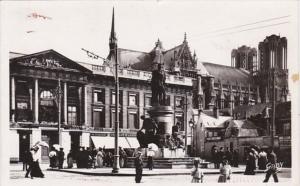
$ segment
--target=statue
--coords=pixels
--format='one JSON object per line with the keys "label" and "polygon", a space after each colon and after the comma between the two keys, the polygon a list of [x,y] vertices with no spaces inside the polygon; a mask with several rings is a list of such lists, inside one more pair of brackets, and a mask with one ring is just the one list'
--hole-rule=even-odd
{"label": "statue", "polygon": [[152,94],[151,104],[154,105],[158,104],[159,105],[166,105],[166,99],[165,84],[166,76],[164,71],[162,68],[162,64],[158,64],[158,69],[153,71],[152,72],[151,86]]}
{"label": "statue", "polygon": [[149,143],[153,143],[159,146],[159,142],[158,127],[155,121],[151,118],[145,118],[144,114],[143,116],[142,114],[141,119],[145,121],[143,121],[143,125],[141,129],[137,132],[137,138],[139,142],[141,148],[147,148],[147,147]]}

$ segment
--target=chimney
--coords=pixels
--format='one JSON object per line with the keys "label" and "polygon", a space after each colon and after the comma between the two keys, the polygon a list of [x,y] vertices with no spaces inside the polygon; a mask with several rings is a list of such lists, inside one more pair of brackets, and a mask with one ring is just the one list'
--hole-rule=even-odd
{"label": "chimney", "polygon": [[219,111],[218,107],[214,107],[213,110],[214,117],[218,119],[219,117]]}

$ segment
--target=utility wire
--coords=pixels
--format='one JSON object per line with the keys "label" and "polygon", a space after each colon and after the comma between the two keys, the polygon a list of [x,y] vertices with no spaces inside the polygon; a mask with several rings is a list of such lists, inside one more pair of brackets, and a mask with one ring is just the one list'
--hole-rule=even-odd
{"label": "utility wire", "polygon": [[289,15],[285,16],[284,16],[272,18],[263,20],[250,23],[239,25],[231,27],[220,29],[215,30],[207,32],[201,33],[198,35],[205,35],[213,33],[215,33],[223,31],[230,30],[238,28],[247,26],[252,25],[258,24],[260,23],[267,22],[275,20],[282,19],[289,17],[291,16]]}

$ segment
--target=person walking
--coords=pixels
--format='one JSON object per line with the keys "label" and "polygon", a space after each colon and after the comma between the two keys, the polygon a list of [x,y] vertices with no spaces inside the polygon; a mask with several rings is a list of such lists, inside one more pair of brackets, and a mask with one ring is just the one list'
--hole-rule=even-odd
{"label": "person walking", "polygon": [[216,156],[217,160],[217,168],[220,168],[220,164],[222,163],[225,157],[225,153],[224,152],[223,147],[220,147],[218,152],[217,153],[217,158]]}
{"label": "person walking", "polygon": [[199,163],[200,163],[199,159],[195,159],[194,162],[194,167],[191,172],[192,180],[191,182],[194,183],[199,183],[199,182],[203,183],[203,179],[204,175],[202,171],[199,168]]}
{"label": "person walking", "polygon": [[34,146],[32,152],[31,150],[33,160],[32,165],[31,172],[30,170],[31,179],[33,179],[33,177],[39,177],[44,178],[44,175],[40,168],[39,164],[39,160],[40,154],[38,152],[39,148],[38,146]]}
{"label": "person walking", "polygon": [[274,182],[278,182],[279,181],[278,178],[277,174],[278,170],[276,163],[277,163],[277,157],[272,148],[269,151],[268,162],[267,167],[266,176],[263,182],[268,182],[269,179],[272,174],[274,181]]}
{"label": "person walking", "polygon": [[65,154],[62,147],[61,146],[59,153],[58,151],[58,156],[57,154],[59,165],[58,163],[58,168],[61,169],[63,168],[64,158]]}
{"label": "person walking", "polygon": [[214,168],[216,169],[219,168],[218,163],[218,151],[216,146],[213,146],[211,152],[212,160],[214,164]]}
{"label": "person walking", "polygon": [[[27,157],[28,155],[27,159],[28,157],[27,161],[28,167],[26,170],[25,178],[28,178],[29,172],[31,174],[32,167],[33,161],[32,153],[34,152],[30,152],[34,150],[33,149],[32,147],[29,152],[28,150],[28,152]],[[32,176],[31,178],[33,178]]]}
{"label": "person walking", "polygon": [[224,160],[222,163],[222,165],[220,169],[220,175],[218,179],[219,184],[220,183],[224,183],[231,179],[231,173],[232,175],[231,166],[229,164],[228,160]]}
{"label": "person walking", "polygon": [[153,157],[155,154],[155,152],[153,151],[151,146],[150,146],[148,151],[147,154],[147,165],[150,171],[151,170],[152,170],[154,165],[153,161]]}
{"label": "person walking", "polygon": [[67,155],[67,160],[68,168],[73,168],[73,154],[71,150],[70,150],[68,154]]}
{"label": "person walking", "polygon": [[135,159],[134,164],[135,162],[135,171],[136,169],[135,181],[136,183],[140,183],[142,178],[143,166],[142,152],[140,151],[138,151],[136,156]]}
{"label": "person walking", "polygon": [[31,154],[29,150],[27,150],[24,152],[23,165],[23,171],[27,171],[28,167],[29,169],[29,164],[32,158],[31,159]]}

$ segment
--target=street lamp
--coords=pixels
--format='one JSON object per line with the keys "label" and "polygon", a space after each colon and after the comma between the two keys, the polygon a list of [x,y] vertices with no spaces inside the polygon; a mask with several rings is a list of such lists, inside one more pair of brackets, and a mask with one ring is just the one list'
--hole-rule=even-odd
{"label": "street lamp", "polygon": [[56,89],[55,90],[55,96],[57,100],[58,104],[58,137],[59,145],[61,145],[61,140],[62,142],[61,137],[61,96],[63,93],[62,89],[61,88],[61,81],[59,77],[58,81],[58,85]]}
{"label": "street lamp", "polygon": [[191,155],[195,154],[194,153],[194,148],[193,150],[194,147],[193,142],[194,140],[193,139],[193,135],[194,123],[195,125],[193,118],[191,118],[189,122],[189,126],[191,127]]}

